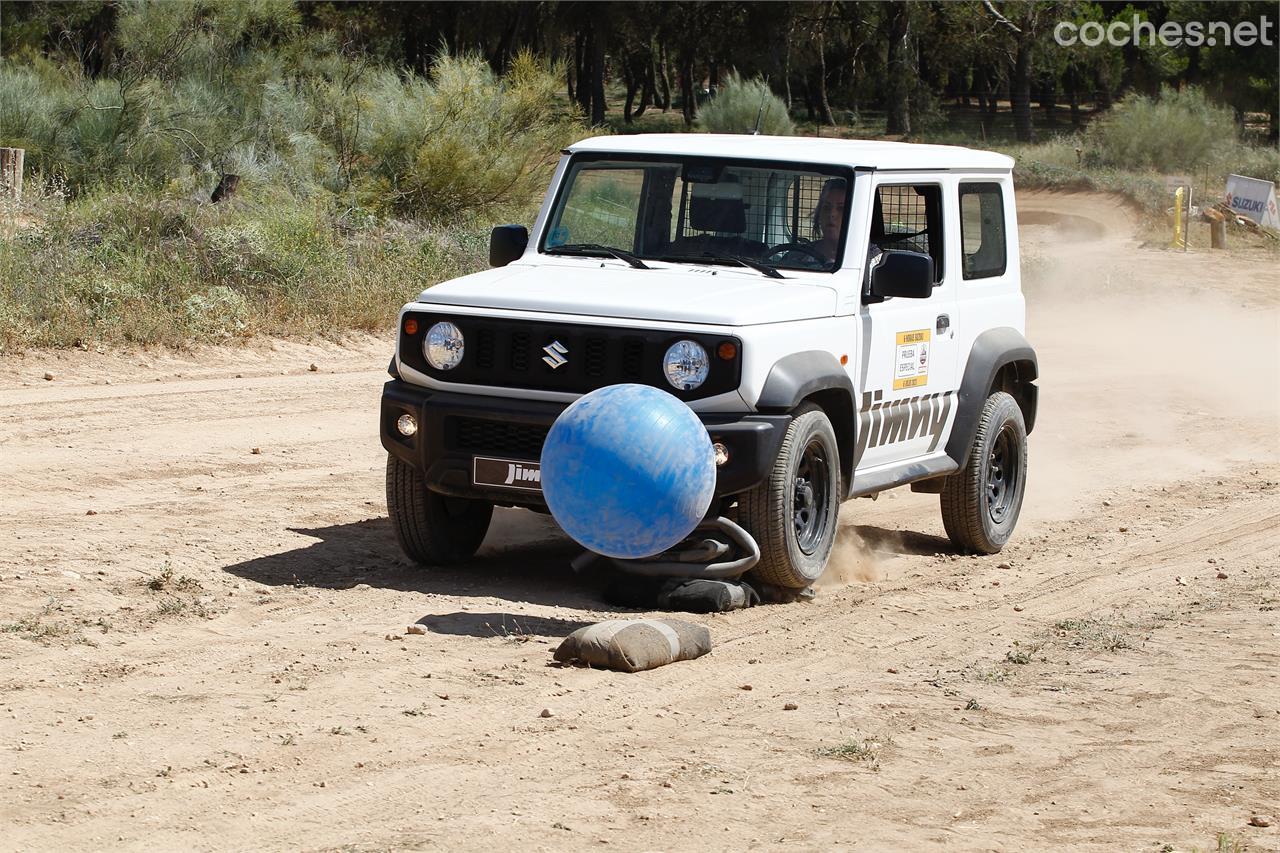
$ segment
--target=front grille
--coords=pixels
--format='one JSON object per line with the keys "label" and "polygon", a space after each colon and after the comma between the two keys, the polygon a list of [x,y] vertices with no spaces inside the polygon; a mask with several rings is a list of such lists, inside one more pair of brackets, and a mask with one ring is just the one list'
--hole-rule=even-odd
{"label": "front grille", "polygon": [[488,370],[493,368],[495,356],[495,330],[486,328],[479,330],[476,348],[476,362],[478,367]]}
{"label": "front grille", "polygon": [[606,367],[606,340],[602,337],[591,337],[586,339],[585,354],[586,362],[584,371],[587,376],[598,377],[605,375]]}
{"label": "front grille", "polygon": [[516,331],[510,335],[510,364],[511,370],[522,373],[528,371],[529,363],[530,336],[528,332]]}
{"label": "front grille", "polygon": [[[443,382],[579,394],[617,383],[635,383],[655,386],[687,402],[731,391],[739,385],[741,356],[726,361],[715,357],[720,343],[731,342],[739,355],[742,343],[734,337],[702,333],[612,328],[597,325],[553,323],[430,313],[417,314],[420,331],[411,336],[402,329],[399,351],[404,363]],[[703,386],[691,391],[673,391],[662,372],[661,362],[664,354],[675,341],[686,338],[696,340],[711,354],[710,374]],[[439,371],[427,364],[421,352],[422,336],[435,321],[448,319],[460,328],[466,341],[461,364],[449,371]]]}
{"label": "front grille", "polygon": [[471,453],[528,460],[539,460],[549,428],[537,425],[495,421],[466,417],[451,417],[446,426],[446,436],[450,437],[454,449]]}
{"label": "front grille", "polygon": [[623,340],[622,369],[624,377],[629,381],[638,381],[642,375],[643,369],[644,341],[640,339],[634,338],[627,338]]}

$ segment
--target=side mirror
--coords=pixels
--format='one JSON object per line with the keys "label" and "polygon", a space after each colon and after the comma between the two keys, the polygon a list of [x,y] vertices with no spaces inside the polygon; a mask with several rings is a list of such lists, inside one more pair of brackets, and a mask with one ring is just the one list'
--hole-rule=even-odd
{"label": "side mirror", "polygon": [[932,293],[934,285],[934,261],[930,255],[911,251],[890,250],[883,253],[871,274],[870,293],[874,297],[928,298]]}
{"label": "side mirror", "polygon": [[491,267],[502,267],[521,257],[527,248],[529,236],[527,228],[522,225],[503,225],[492,228],[489,251],[489,262]]}

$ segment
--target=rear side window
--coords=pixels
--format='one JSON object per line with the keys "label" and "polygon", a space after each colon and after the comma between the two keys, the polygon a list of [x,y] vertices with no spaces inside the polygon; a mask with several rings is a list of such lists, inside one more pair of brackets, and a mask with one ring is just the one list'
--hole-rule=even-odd
{"label": "rear side window", "polygon": [[1001,188],[998,183],[962,183],[959,190],[959,197],[964,280],[1000,276],[1005,273],[1007,261],[1005,220]]}

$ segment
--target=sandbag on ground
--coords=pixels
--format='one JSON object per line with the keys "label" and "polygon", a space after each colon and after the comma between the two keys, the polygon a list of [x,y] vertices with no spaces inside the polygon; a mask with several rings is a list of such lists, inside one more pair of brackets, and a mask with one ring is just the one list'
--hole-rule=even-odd
{"label": "sandbag on ground", "polygon": [[567,637],[554,652],[555,660],[561,662],[577,661],[587,665],[627,672],[648,670],[681,660],[692,660],[711,651],[710,633],[705,627],[680,620],[609,620],[579,629]]}

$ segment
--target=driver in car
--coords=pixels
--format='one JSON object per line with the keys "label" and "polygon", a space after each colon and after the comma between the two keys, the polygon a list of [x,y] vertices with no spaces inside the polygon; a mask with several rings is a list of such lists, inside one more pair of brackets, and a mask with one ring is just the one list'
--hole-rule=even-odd
{"label": "driver in car", "polygon": [[830,263],[834,263],[842,230],[847,191],[844,179],[832,179],[825,182],[820,193],[819,199],[812,216],[813,226],[818,238],[809,245]]}
{"label": "driver in car", "polygon": [[847,195],[846,182],[842,179],[829,179],[823,185],[811,217],[811,221],[816,238],[808,243],[796,242],[784,257],[785,263],[804,267],[820,269],[831,267],[835,261],[839,246]]}

